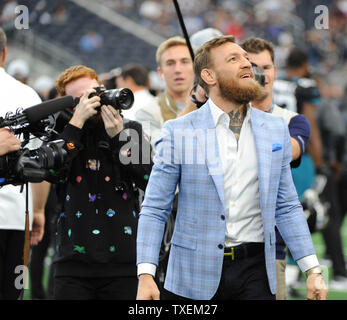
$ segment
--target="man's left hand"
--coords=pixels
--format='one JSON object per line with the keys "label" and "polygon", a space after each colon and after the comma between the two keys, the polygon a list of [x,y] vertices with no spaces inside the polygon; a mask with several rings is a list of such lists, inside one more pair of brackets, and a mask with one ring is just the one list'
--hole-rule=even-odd
{"label": "man's left hand", "polygon": [[309,275],[306,282],[307,290],[307,300],[315,300],[313,299],[320,300],[326,300],[328,295],[328,290],[321,274],[313,274]]}
{"label": "man's left hand", "polygon": [[105,127],[105,129],[108,135],[112,138],[114,137],[123,130],[123,119],[120,114],[119,110],[114,109],[111,105],[105,105],[101,107],[101,114]]}

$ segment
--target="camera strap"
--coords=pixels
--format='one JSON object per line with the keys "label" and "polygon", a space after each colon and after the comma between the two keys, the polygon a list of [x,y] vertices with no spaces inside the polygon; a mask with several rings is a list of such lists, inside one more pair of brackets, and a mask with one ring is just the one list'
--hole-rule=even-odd
{"label": "camera strap", "polygon": [[28,187],[28,182],[25,183],[26,193],[26,200],[25,221],[25,236],[23,252],[23,262],[25,267],[23,273],[23,288],[20,293],[18,300],[22,300],[24,295],[24,291],[26,284],[28,280],[28,266],[29,262],[30,244],[29,216],[28,203],[29,190]]}

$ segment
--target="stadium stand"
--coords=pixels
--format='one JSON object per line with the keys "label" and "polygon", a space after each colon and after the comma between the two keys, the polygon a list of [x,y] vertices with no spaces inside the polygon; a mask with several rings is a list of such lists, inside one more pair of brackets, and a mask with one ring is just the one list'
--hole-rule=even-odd
{"label": "stadium stand", "polygon": [[[82,64],[87,64],[99,72],[107,71],[118,66],[124,65],[130,61],[135,62],[140,62],[151,68],[155,68],[155,47],[127,32],[109,23],[82,7],[70,1],[64,0],[50,0],[42,10],[40,4],[41,0],[23,0],[20,4],[25,5],[29,8],[30,18],[30,30],[44,39],[70,53],[70,55],[79,57]],[[93,30],[97,27],[97,32],[103,36],[103,43],[101,47],[91,53],[86,52],[80,50],[79,45],[80,40],[89,30]],[[63,21],[57,19],[57,10],[63,6],[65,7],[66,17]],[[52,17],[43,21],[43,15]]]}

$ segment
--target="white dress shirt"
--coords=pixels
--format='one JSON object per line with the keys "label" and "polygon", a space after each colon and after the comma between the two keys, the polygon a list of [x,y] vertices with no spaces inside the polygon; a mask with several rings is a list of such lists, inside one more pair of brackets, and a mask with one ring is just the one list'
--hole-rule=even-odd
{"label": "white dress shirt", "polygon": [[230,130],[229,125],[230,119],[228,115],[218,107],[210,100],[209,104],[215,125],[219,151],[219,156],[222,164],[224,183],[225,204],[226,212],[226,234],[225,247],[235,246],[245,242],[264,242],[264,238],[260,205],[260,201],[258,177],[258,167],[254,141],[250,123],[250,117],[251,109],[249,109],[243,123],[238,142],[236,139],[234,133]]}
{"label": "white dress shirt", "polygon": [[[0,116],[3,117],[9,112],[15,113],[18,108],[26,108],[40,103],[41,100],[37,93],[30,87],[21,83],[6,73],[4,69],[0,67],[0,99],[1,103],[0,112]],[[21,194],[20,191],[20,186],[6,185],[0,188],[0,229],[11,230],[24,230],[25,222],[25,188]],[[35,143],[32,141],[27,147],[31,149],[39,147],[41,143],[37,138]],[[29,202],[30,226],[32,222],[32,209],[31,194],[29,191]]]}

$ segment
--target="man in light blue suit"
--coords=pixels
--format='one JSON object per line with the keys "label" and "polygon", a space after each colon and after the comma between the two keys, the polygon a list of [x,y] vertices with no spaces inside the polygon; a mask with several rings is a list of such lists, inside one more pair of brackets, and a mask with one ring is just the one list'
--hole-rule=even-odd
{"label": "man in light blue suit", "polygon": [[179,191],[177,216],[164,288],[176,298],[203,299],[274,299],[276,291],[275,224],[302,271],[307,273],[307,299],[326,299],[328,292],[321,276],[321,272],[304,215],[294,187],[290,171],[291,143],[287,125],[284,120],[249,107],[248,102],[260,98],[265,93],[255,80],[246,51],[234,43],[233,36],[222,36],[205,43],[196,54],[194,64],[195,75],[199,83],[209,95],[207,103],[198,110],[180,118],[166,123],[156,144],[155,164],[150,177],[140,215],[137,240],[137,260],[139,280],[137,299],[159,299],[159,292],[154,280],[165,223],[171,211],[172,203],[177,187]]}

